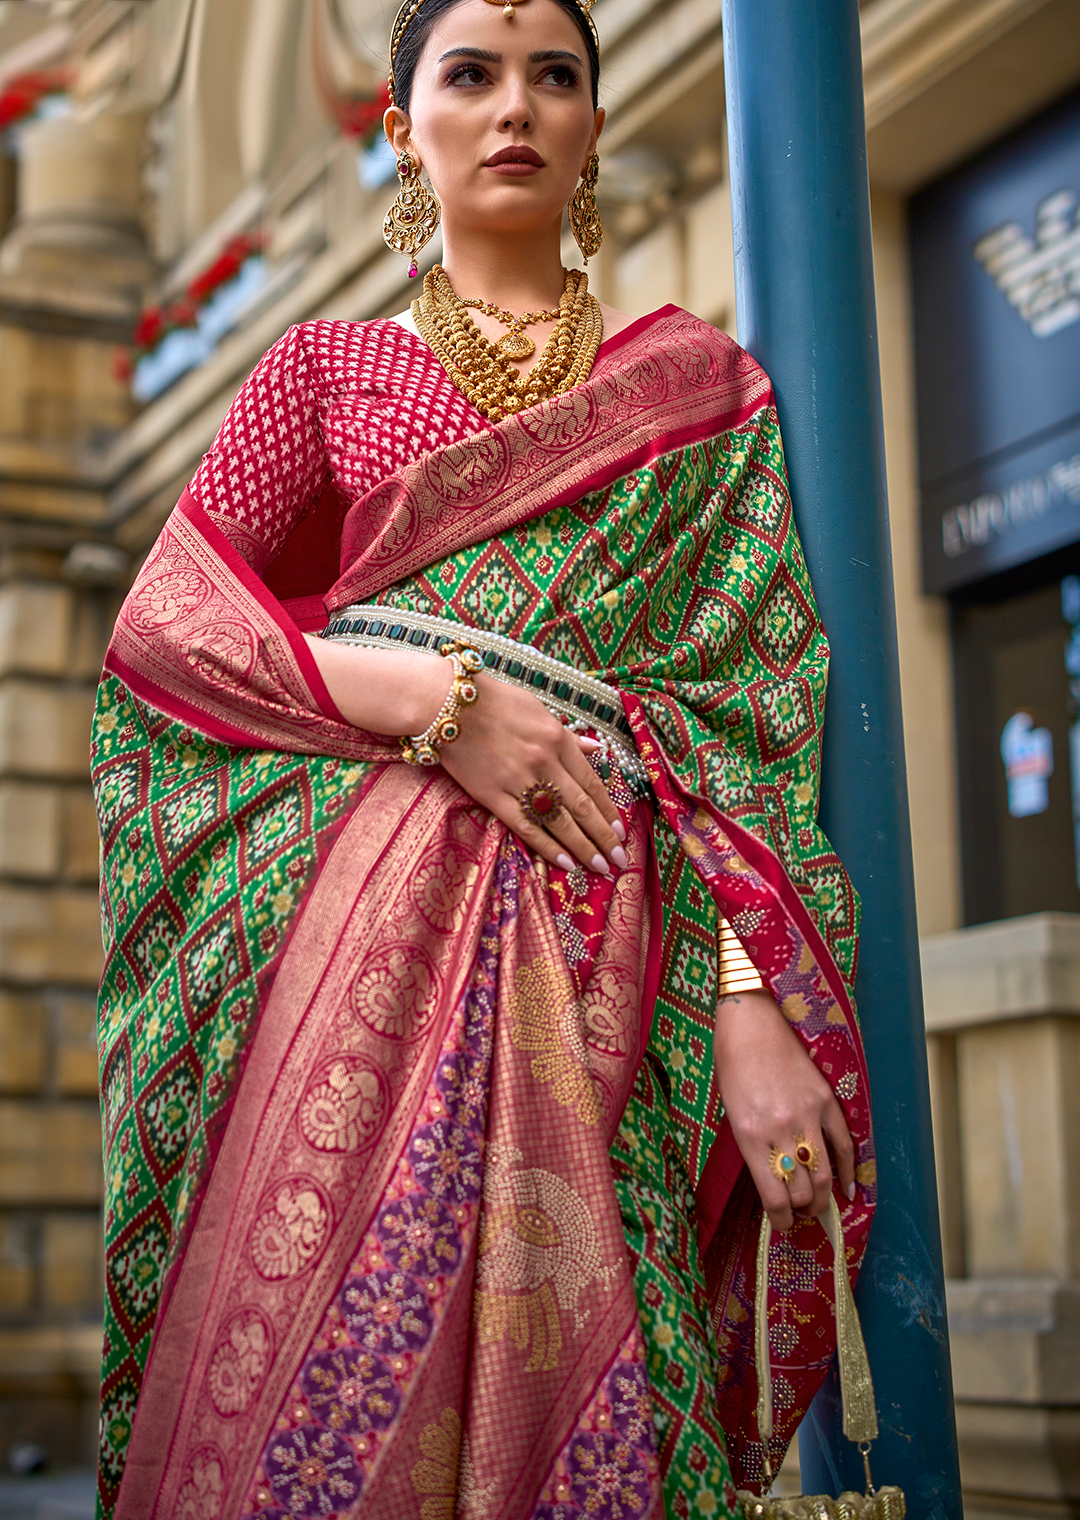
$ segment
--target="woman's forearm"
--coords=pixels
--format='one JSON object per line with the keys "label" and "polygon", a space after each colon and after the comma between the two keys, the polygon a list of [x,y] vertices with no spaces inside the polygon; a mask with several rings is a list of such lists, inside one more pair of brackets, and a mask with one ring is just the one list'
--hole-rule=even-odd
{"label": "woman's forearm", "polygon": [[310,634],[306,635],[317,665],[333,701],[348,722],[369,732],[393,736],[421,733],[433,721],[449,691],[454,673],[450,662],[419,653],[358,647],[331,642]]}

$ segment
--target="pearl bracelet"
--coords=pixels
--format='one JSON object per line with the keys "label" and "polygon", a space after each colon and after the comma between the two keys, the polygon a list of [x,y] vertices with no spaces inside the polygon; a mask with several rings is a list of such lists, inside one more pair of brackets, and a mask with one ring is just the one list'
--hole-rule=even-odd
{"label": "pearl bracelet", "polygon": [[415,736],[403,736],[399,741],[405,763],[429,767],[439,764],[441,745],[454,742],[461,733],[460,717],[462,709],[475,703],[478,696],[478,689],[473,678],[483,665],[482,655],[461,641],[443,644],[439,654],[453,663],[454,676],[450,691],[434,720],[422,734]]}

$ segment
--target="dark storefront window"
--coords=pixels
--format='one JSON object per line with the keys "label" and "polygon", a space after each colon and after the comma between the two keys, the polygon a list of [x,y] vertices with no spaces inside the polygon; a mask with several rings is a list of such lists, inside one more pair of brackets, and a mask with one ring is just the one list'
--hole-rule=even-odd
{"label": "dark storefront window", "polygon": [[1043,569],[1062,572],[1031,590],[985,588],[953,603],[953,618],[965,921],[977,923],[1041,911],[1080,912],[1074,793],[1080,784],[1077,696],[1080,692],[1080,660],[1080,550],[1074,550]]}
{"label": "dark storefront window", "polygon": [[976,923],[1042,911],[1080,912],[1080,223],[1080,93],[1074,95],[912,199],[911,216],[924,588],[949,597],[952,612],[965,922]]}

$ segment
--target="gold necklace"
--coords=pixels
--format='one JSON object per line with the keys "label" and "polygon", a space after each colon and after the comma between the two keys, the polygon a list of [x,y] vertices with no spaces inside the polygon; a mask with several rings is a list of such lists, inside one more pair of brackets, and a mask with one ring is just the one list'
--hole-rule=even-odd
{"label": "gold necklace", "polygon": [[479,330],[465,302],[456,295],[442,266],[437,265],[425,276],[422,295],[413,301],[410,309],[417,328],[455,384],[488,420],[496,421],[568,390],[588,379],[602,338],[603,326],[599,303],[589,292],[585,271],[567,270],[556,326],[532,369],[522,377],[510,357]]}
{"label": "gold necklace", "polygon": [[495,318],[511,329],[508,333],[496,341],[495,347],[512,359],[524,359],[535,353],[535,343],[524,331],[525,327],[535,323],[557,321],[560,314],[559,309],[527,313],[517,316],[490,303],[477,299],[463,298],[461,304],[469,308],[479,310]]}

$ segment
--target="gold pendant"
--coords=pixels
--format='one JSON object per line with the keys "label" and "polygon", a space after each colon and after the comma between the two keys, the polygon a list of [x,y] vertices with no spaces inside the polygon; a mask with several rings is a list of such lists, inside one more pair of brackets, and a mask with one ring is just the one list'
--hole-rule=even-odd
{"label": "gold pendant", "polygon": [[526,359],[535,352],[535,344],[532,340],[523,330],[513,329],[496,341],[495,347],[506,356],[512,359]]}

